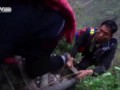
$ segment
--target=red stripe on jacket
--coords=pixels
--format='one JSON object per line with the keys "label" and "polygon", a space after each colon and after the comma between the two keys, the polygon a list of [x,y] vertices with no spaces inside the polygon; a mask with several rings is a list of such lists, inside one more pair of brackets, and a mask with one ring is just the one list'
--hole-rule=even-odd
{"label": "red stripe on jacket", "polygon": [[46,0],[47,7],[48,5],[49,7],[54,9],[60,11],[63,16],[65,20],[65,23],[63,35],[64,35],[67,41],[67,42],[71,43],[73,40],[76,30],[76,20],[74,12],[68,1],[69,0]]}

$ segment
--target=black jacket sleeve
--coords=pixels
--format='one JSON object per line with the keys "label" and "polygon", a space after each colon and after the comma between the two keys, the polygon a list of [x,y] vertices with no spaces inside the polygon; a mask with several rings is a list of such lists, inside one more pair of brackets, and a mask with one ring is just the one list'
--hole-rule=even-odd
{"label": "black jacket sleeve", "polygon": [[95,75],[98,74],[102,74],[103,73],[110,68],[111,63],[115,55],[117,47],[117,44],[113,44],[115,45],[111,45],[111,49],[107,51],[103,57],[101,59],[102,61],[100,65],[93,70]]}
{"label": "black jacket sleeve", "polygon": [[75,57],[77,53],[79,48],[85,44],[86,41],[87,43],[87,38],[88,40],[90,30],[86,30],[83,34],[79,36],[77,40],[76,40],[72,49],[70,53],[72,57]]}

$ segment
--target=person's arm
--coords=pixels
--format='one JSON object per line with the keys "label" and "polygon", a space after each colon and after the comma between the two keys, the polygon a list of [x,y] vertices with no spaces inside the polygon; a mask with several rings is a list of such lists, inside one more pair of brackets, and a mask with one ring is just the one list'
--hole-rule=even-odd
{"label": "person's arm", "polygon": [[93,75],[98,75],[103,73],[110,68],[110,66],[115,55],[117,47],[117,44],[113,44],[115,45],[112,45],[110,50],[105,54],[106,55],[101,58],[102,60],[102,62],[100,66],[96,67],[93,71]]}
{"label": "person's arm", "polygon": [[66,37],[66,41],[70,43],[71,43],[74,37],[74,36],[76,29],[76,18],[73,10],[71,6],[68,1],[69,0],[46,0],[46,2],[47,6],[48,6],[60,12],[64,19],[65,19],[65,23],[63,35]]}
{"label": "person's arm", "polygon": [[104,73],[105,71],[106,73],[106,69],[107,71],[110,67],[112,61],[115,55],[117,47],[117,44],[113,44],[111,47],[111,49],[105,54],[106,55],[101,58],[102,62],[101,64],[94,69],[92,70],[93,69],[85,70],[80,70],[78,75],[77,76],[78,79],[82,78],[86,76],[91,75],[96,76]]}
{"label": "person's arm", "polygon": [[[45,0],[47,5],[55,9],[60,11],[60,12],[64,13],[64,18],[71,19],[69,21],[72,21],[70,23],[74,21],[75,21],[75,16],[74,12],[71,6],[68,1],[69,0]],[[72,18],[71,18],[71,17],[72,17]],[[74,17],[74,18],[73,18],[73,17]]]}
{"label": "person's arm", "polygon": [[84,45],[84,44],[87,40],[89,35],[89,31],[88,28],[85,32],[83,31],[84,29],[85,28],[81,29],[81,32],[83,32],[78,38],[75,42],[75,43],[70,53],[72,57],[75,57],[77,53],[79,48],[83,45]]}
{"label": "person's arm", "polygon": [[56,71],[62,68],[64,65],[68,67],[69,68],[73,66],[72,63],[73,65],[73,58],[69,55],[71,54],[66,53],[62,55],[55,55],[51,56],[50,62],[50,66],[51,70],[49,71]]}

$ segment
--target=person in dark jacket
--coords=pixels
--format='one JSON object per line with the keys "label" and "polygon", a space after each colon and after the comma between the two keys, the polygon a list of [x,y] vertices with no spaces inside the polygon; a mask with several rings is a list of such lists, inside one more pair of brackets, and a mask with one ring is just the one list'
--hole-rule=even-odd
{"label": "person in dark jacket", "polygon": [[[79,71],[80,69],[78,76],[78,78],[82,78],[88,75],[98,75],[103,73],[110,68],[110,66],[115,55],[115,54],[117,47],[117,39],[113,38],[113,34],[118,30],[118,26],[116,25],[115,21],[111,20],[107,20],[103,22],[102,22],[99,28],[97,29],[92,27],[84,28],[77,32],[76,35],[76,41],[73,47],[71,52],[71,56],[75,58],[75,57],[77,53],[78,52],[82,53],[82,59],[78,65],[77,64]],[[92,69],[87,69],[87,68],[92,65],[96,66],[95,67],[92,71]]]}
{"label": "person in dark jacket", "polygon": [[65,36],[67,42],[71,42],[75,34],[76,22],[74,13],[72,9],[72,8],[67,0],[1,0],[0,3],[0,7],[7,7],[11,8],[11,12],[7,13],[5,12],[0,12],[0,63],[4,63],[11,64],[16,63],[16,61],[13,57],[15,56],[13,55],[19,55],[25,58],[25,63],[24,68],[26,73],[30,78],[34,78],[38,76],[40,76],[48,72],[55,71],[59,69],[71,58],[70,55],[65,55],[51,56],[52,53],[61,38],[61,37]]}

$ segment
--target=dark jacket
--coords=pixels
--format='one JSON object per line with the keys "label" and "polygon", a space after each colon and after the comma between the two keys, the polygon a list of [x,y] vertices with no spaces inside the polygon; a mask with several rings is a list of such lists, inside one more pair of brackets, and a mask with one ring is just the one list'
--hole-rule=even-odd
{"label": "dark jacket", "polygon": [[[1,0],[0,3],[0,7],[11,7],[12,11],[13,12],[7,13],[0,13],[0,63],[4,62],[7,58],[12,57],[15,55],[19,55],[26,58],[26,64],[25,62],[26,70],[31,74],[36,74],[35,76],[44,74],[45,73],[49,72],[51,68],[55,70],[55,69],[60,68],[64,65],[62,60],[51,60],[50,56],[53,51],[55,48],[58,42],[61,37],[62,36],[66,34],[66,37],[70,43],[71,39],[72,41],[71,35],[74,35],[75,29],[75,19],[74,14],[67,0],[62,0],[62,2],[61,3],[57,2],[60,0],[50,0],[46,0],[46,1],[45,5],[41,4],[38,2],[36,2],[40,0],[35,0],[35,2],[33,3],[34,0]],[[59,9],[55,9],[54,6],[55,4],[52,5],[52,1],[55,2],[61,6],[55,6]],[[69,14],[67,13],[66,15],[65,11],[69,12]],[[51,62],[55,61],[55,64],[51,63]],[[68,28],[69,24],[72,27]],[[74,22],[68,22],[70,21],[68,20],[72,21]],[[69,15],[70,13],[70,17],[68,17]],[[48,6],[46,5],[49,4]],[[67,19],[68,21],[65,20]],[[45,67],[47,66],[48,68]]]}
{"label": "dark jacket", "polygon": [[[5,1],[0,1],[0,7],[11,7],[12,11],[11,13],[0,13],[0,56],[0,60],[3,60],[3,58],[8,57],[14,55],[17,51],[21,51],[23,50],[18,48],[23,48],[28,51],[28,52],[25,53],[34,52],[35,52],[43,55],[44,53],[50,55],[53,50],[56,46],[58,41],[60,38],[60,34],[65,35],[68,42],[71,42],[75,34],[76,26],[75,16],[73,11],[70,5],[67,0],[14,0],[8,1],[10,0],[3,0]],[[34,47],[37,50],[29,50]],[[43,51],[40,53],[38,52]],[[24,49],[23,52],[25,52]],[[38,46],[33,46],[36,45]],[[61,28],[61,32],[60,30]]]}
{"label": "dark jacket", "polygon": [[[71,54],[74,58],[75,56],[78,53],[76,52],[81,52],[83,56],[89,58],[89,60],[96,62],[98,65],[99,66],[95,68],[94,71],[96,73],[100,74],[106,71],[110,66],[115,54],[117,46],[117,40],[115,38],[111,38],[110,40],[100,44],[97,47],[97,45],[93,39],[93,38],[95,34],[95,33],[92,35],[90,34],[91,30],[91,28],[86,28],[86,31],[82,34],[80,36],[79,35],[77,40],[76,38],[76,41],[71,52]],[[98,29],[94,29],[96,33],[97,30]],[[80,50],[83,49],[82,51]]]}

